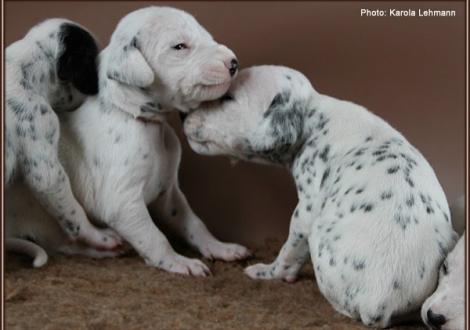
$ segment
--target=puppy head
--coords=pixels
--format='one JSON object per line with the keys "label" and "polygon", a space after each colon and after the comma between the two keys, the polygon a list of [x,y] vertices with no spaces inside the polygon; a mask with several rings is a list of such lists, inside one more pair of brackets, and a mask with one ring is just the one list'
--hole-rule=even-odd
{"label": "puppy head", "polygon": [[432,329],[447,329],[451,330],[464,328],[465,305],[464,270],[464,252],[465,248],[463,235],[452,252],[450,252],[446,259],[440,267],[439,276],[439,284],[436,290],[424,303],[421,310],[421,316],[425,324]]}
{"label": "puppy head", "polygon": [[[238,68],[238,62],[233,52],[226,47],[214,41],[212,37],[192,16],[185,12],[177,9],[164,7],[148,7],[136,11],[129,14],[120,21],[102,58],[103,74],[110,84],[119,84],[120,92],[116,90],[116,93],[132,93],[132,89],[152,95],[155,101],[150,103],[158,102],[157,106],[148,106],[145,112],[158,112],[164,109],[175,109],[185,112],[198,106],[200,102],[219,98],[226,92]],[[146,113],[134,114],[134,116],[146,116]]]}
{"label": "puppy head", "polygon": [[284,164],[292,160],[293,154],[301,143],[304,135],[304,121],[305,113],[311,109],[316,93],[307,78],[297,71],[279,66],[260,66],[242,70],[237,77],[224,97],[216,101],[204,104],[198,109],[190,113],[184,123],[184,130],[192,149],[198,153],[208,155],[225,155],[237,158],[259,162]]}

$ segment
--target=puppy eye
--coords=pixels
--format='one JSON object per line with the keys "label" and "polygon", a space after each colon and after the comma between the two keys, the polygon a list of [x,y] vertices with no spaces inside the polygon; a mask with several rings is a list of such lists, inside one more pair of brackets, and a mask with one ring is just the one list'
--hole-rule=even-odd
{"label": "puppy eye", "polygon": [[234,100],[233,96],[231,94],[227,93],[221,97],[220,100],[223,102],[227,101],[231,101]]}
{"label": "puppy eye", "polygon": [[176,50],[180,50],[187,49],[188,48],[186,44],[185,43],[182,43],[178,44],[172,47],[172,48]]}

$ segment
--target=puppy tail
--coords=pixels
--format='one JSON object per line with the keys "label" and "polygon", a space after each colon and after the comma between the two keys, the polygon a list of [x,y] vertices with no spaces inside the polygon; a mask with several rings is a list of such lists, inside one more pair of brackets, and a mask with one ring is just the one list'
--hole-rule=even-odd
{"label": "puppy tail", "polygon": [[36,244],[30,241],[24,239],[16,238],[7,238],[5,241],[5,247],[6,251],[21,253],[25,254],[33,258],[33,267],[37,268],[41,267],[47,263],[48,257],[47,253],[43,248]]}

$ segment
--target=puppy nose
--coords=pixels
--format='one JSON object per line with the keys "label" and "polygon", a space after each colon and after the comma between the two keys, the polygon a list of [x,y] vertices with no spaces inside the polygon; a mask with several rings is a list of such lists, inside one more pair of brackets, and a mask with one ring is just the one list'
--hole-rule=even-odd
{"label": "puppy nose", "polygon": [[446,323],[446,319],[444,315],[438,314],[433,313],[431,309],[430,308],[427,312],[427,318],[429,323],[432,327],[434,329],[440,329],[442,325],[443,325]]}
{"label": "puppy nose", "polygon": [[230,63],[229,70],[231,76],[233,77],[237,71],[239,67],[239,63],[236,59],[232,59]]}

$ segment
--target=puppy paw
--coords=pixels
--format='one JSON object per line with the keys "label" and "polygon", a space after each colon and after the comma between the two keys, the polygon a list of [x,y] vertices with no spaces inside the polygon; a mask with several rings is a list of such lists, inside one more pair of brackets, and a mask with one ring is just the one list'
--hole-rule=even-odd
{"label": "puppy paw", "polygon": [[277,264],[278,263],[266,264],[259,263],[246,267],[244,271],[246,275],[252,279],[261,279],[266,280],[277,279],[281,279],[285,281],[290,283],[295,281],[297,277],[297,271],[294,272],[289,270],[292,267],[282,267]]}
{"label": "puppy paw", "polygon": [[205,277],[211,275],[211,273],[208,267],[198,259],[192,259],[179,255],[174,255],[176,256],[159,261],[156,266],[160,268],[169,272],[181,274],[185,275],[189,275]]}
{"label": "puppy paw", "polygon": [[249,257],[253,254],[246,248],[240,245],[231,243],[226,243],[218,242],[212,246],[200,249],[201,254],[208,259],[218,259],[226,261],[232,261],[241,260]]}

